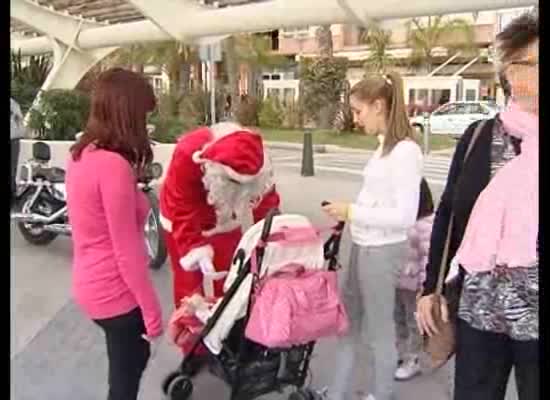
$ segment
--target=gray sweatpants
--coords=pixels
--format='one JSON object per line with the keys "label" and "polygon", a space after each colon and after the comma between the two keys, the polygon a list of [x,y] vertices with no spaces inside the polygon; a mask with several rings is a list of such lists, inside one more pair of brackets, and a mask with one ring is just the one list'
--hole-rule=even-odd
{"label": "gray sweatpants", "polygon": [[343,288],[343,297],[351,322],[351,328],[349,334],[341,340],[338,350],[335,378],[329,389],[329,400],[347,400],[356,398],[354,391],[354,376],[358,371],[361,375],[360,382],[367,386],[358,388],[365,394],[371,394],[378,400],[394,400],[394,372],[397,364],[396,337],[395,326],[393,317],[397,277],[405,257],[406,243],[402,242],[383,246],[363,247],[353,244],[350,261]]}
{"label": "gray sweatpants", "polygon": [[416,320],[414,314],[416,310],[416,292],[410,290],[397,288],[395,301],[394,316],[397,337],[396,344],[399,359],[403,361],[407,361],[411,359],[418,358],[422,350],[423,340],[418,330]]}

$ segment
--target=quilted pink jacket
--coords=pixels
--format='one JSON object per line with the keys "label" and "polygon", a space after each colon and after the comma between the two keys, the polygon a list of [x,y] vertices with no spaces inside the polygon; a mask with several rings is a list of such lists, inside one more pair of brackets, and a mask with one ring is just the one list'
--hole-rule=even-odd
{"label": "quilted pink jacket", "polygon": [[425,270],[428,259],[430,240],[434,217],[433,214],[417,221],[414,226],[409,229],[407,233],[408,240],[407,247],[407,254],[406,261],[401,270],[398,279],[398,288],[414,291],[420,290],[421,286],[425,279]]}

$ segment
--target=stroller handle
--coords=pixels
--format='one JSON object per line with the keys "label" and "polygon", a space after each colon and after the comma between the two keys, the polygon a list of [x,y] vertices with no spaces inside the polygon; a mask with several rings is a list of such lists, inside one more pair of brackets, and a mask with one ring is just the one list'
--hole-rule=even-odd
{"label": "stroller handle", "polygon": [[261,241],[266,242],[270,235],[274,217],[280,214],[279,210],[275,208],[269,210],[264,220],[263,229],[262,228]]}

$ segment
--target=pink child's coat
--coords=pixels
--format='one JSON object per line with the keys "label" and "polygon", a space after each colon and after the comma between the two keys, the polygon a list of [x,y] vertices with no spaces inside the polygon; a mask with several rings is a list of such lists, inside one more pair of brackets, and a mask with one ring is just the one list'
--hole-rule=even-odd
{"label": "pink child's coat", "polygon": [[415,291],[419,291],[425,279],[425,272],[428,259],[429,247],[434,218],[433,214],[429,216],[418,220],[413,227],[410,228],[407,233],[407,252],[406,261],[399,274],[397,288]]}

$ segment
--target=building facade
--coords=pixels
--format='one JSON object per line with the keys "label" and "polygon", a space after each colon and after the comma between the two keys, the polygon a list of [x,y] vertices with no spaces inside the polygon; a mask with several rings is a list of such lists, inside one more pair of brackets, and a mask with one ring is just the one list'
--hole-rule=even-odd
{"label": "building facade", "polygon": [[[500,97],[498,81],[495,77],[492,48],[495,36],[506,24],[527,9],[514,9],[510,10],[448,15],[450,19],[463,19],[473,27],[473,45],[478,49],[477,56],[455,56],[453,59],[444,46],[434,49],[434,62],[432,74],[407,66],[405,62],[395,67],[405,78],[405,85],[410,87],[405,94],[407,103],[438,103],[442,97],[441,91],[445,91],[444,97],[460,100],[496,99]],[[370,55],[369,47],[361,41],[365,29],[351,25],[331,25],[334,57],[346,57],[350,62],[347,77],[351,84],[360,80],[365,75],[364,62]],[[279,30],[278,43],[278,53],[291,57],[298,61],[302,57],[315,57],[320,53],[315,35],[318,26],[311,26],[292,29]],[[297,75],[294,71],[285,78],[285,71],[267,71],[264,75],[264,92],[265,96],[276,93],[283,99],[297,97]],[[408,45],[408,20],[395,20],[383,25],[384,29],[390,29],[392,34],[388,52],[395,59],[405,61],[410,57],[412,50]],[[452,43],[458,39],[451,36],[442,39],[443,44]]]}

